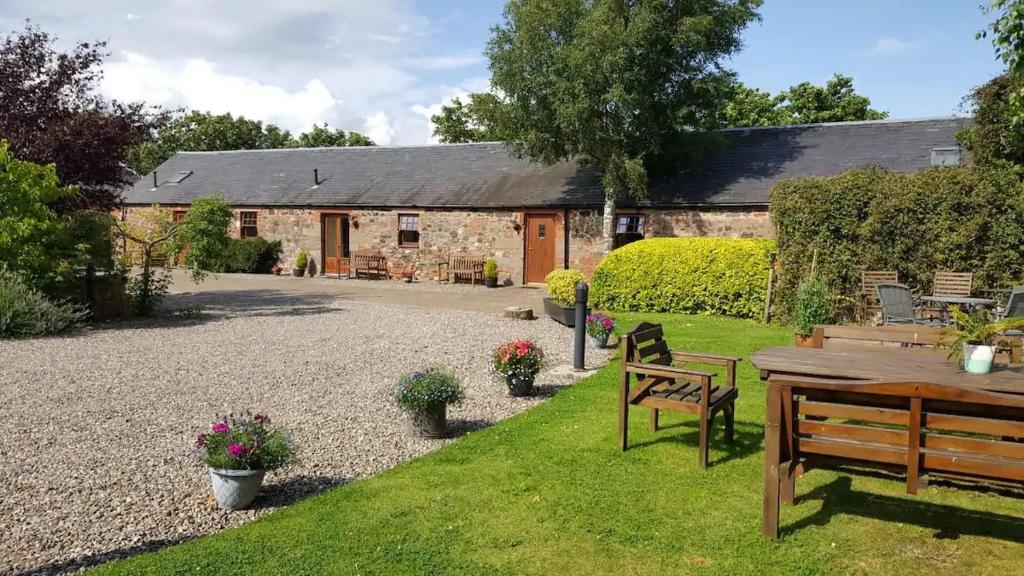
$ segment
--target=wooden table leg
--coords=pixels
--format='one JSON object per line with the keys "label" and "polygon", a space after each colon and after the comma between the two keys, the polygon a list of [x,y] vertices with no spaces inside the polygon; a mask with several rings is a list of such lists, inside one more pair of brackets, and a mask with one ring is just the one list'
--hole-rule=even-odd
{"label": "wooden table leg", "polygon": [[781,394],[780,387],[769,381],[766,397],[767,404],[765,430],[765,462],[762,533],[766,539],[777,539],[779,531],[781,432]]}

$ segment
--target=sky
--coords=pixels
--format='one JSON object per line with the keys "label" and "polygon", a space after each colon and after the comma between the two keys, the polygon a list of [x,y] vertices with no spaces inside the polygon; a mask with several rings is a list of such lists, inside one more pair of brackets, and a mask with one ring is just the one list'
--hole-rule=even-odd
{"label": "sky", "polygon": [[[109,52],[100,89],[113,99],[239,115],[276,124],[297,133],[319,123],[367,134],[380,145],[419,145],[433,142],[430,117],[454,97],[488,89],[490,76],[483,52],[491,27],[501,21],[503,0],[298,0],[278,1],[232,0],[3,0],[0,4],[0,30],[19,30],[27,19],[59,37],[58,46],[65,49],[78,41],[106,40]],[[960,101],[972,89],[1001,71],[989,41],[974,39],[989,19],[978,10],[978,0],[765,0],[761,22],[752,24],[744,33],[744,48],[727,63],[747,85],[775,92],[806,80],[822,85],[834,72],[854,76],[856,89],[893,118],[918,118],[965,113]]]}

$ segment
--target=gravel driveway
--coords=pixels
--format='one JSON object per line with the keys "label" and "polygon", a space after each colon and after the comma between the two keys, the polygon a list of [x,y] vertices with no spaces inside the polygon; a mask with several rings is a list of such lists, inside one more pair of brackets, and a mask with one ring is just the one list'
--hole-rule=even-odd
{"label": "gravel driveway", "polygon": [[[516,336],[534,338],[547,350],[550,366],[571,364],[571,331],[547,319],[530,322],[506,320],[495,315],[360,303],[330,297],[263,292],[230,293],[178,297],[178,305],[201,304],[206,313],[196,319],[121,324],[71,337],[0,342],[0,563],[0,573],[29,571],[60,572],[166,545],[233,526],[327,488],[379,471],[437,448],[445,442],[414,439],[406,431],[402,415],[388,397],[400,373],[442,362],[464,378],[468,401],[450,411],[450,425],[459,435],[528,409],[574,378],[568,370],[545,371],[537,379],[543,393],[533,399],[513,399],[487,374],[490,349]],[[195,434],[206,429],[216,414],[247,409],[264,411],[293,431],[300,448],[300,462],[289,470],[270,474],[255,511],[224,513],[211,504],[207,475],[190,450]],[[590,349],[590,359],[604,358],[604,354]]]}

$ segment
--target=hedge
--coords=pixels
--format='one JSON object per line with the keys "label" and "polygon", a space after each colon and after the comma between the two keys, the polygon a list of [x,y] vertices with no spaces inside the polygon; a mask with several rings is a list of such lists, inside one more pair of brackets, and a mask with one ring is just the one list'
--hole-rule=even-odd
{"label": "hedge", "polygon": [[233,273],[237,272],[269,274],[278,263],[282,250],[282,244],[279,240],[270,241],[258,237],[246,239],[231,238],[227,249],[219,258],[214,270],[218,272]]}
{"label": "hedge", "polygon": [[877,168],[856,169],[838,176],[779,181],[772,190],[770,210],[776,228],[779,253],[778,310],[783,318],[789,316],[797,285],[810,270],[816,250],[817,268],[826,278],[838,297],[840,320],[856,317],[861,270],[896,270],[901,281],[920,293],[930,293],[936,269],[973,273],[975,287],[1010,286],[1024,277],[1024,187],[1011,168],[969,166],[927,169],[916,174],[897,173]]}
{"label": "hedge", "polygon": [[628,311],[718,314],[757,319],[763,312],[769,271],[775,250],[774,241],[765,239],[694,238],[654,238],[631,243],[610,253],[598,266],[593,275],[591,284],[594,307],[609,310]]}

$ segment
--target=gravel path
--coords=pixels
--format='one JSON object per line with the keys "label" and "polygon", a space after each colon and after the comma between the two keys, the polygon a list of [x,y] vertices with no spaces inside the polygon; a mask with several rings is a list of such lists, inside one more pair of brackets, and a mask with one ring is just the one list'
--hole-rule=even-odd
{"label": "gravel path", "polygon": [[[356,303],[321,297],[264,294],[238,302],[219,294],[220,301],[198,295],[178,297],[174,305],[201,304],[207,312],[198,319],[116,325],[70,337],[0,343],[0,572],[63,572],[231,527],[326,488],[374,473],[437,448],[445,442],[415,439],[407,433],[402,415],[388,397],[400,373],[442,362],[457,371],[467,387],[468,401],[450,411],[450,425],[459,435],[528,409],[574,378],[568,370],[545,371],[537,379],[543,393],[533,399],[512,399],[487,373],[489,351],[497,344],[518,337],[534,337],[548,353],[549,366],[571,364],[571,332],[549,320],[517,322],[487,314]],[[256,510],[224,513],[210,501],[208,478],[190,450],[195,434],[206,429],[217,413],[247,409],[264,411],[293,431],[300,448],[300,463],[269,476]],[[605,358],[606,353],[588,350],[591,361]]]}

